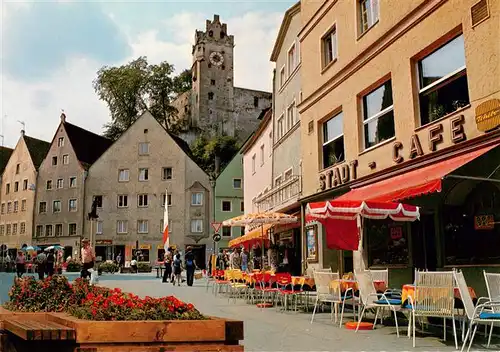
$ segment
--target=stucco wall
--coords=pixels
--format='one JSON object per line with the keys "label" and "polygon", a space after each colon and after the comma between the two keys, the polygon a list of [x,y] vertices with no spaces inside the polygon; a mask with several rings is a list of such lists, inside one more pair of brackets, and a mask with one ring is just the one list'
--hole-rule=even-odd
{"label": "stucco wall", "polygon": [[[476,127],[474,117],[474,108],[485,100],[500,96],[500,71],[498,53],[500,49],[498,38],[500,31],[499,22],[500,2],[489,2],[491,18],[471,29],[470,7],[477,1],[446,1],[440,6],[432,8],[437,1],[431,1],[419,8],[420,19],[415,15],[396,26],[399,21],[424,1],[396,2],[380,1],[380,21],[358,39],[353,35],[357,21],[352,3],[340,0],[333,7],[302,40],[302,75],[303,103],[300,107],[302,124],[314,123],[314,131],[309,134],[307,128],[302,129],[302,147],[303,169],[306,174],[303,185],[304,195],[316,193],[319,187],[318,174],[321,168],[321,123],[335,112],[342,109],[344,116],[345,153],[347,162],[358,159],[357,178],[396,165],[392,158],[393,144],[397,140],[404,144],[400,154],[408,161],[411,134],[417,133],[425,154],[430,153],[428,145],[429,128],[438,124],[443,123],[443,142],[436,148],[440,150],[452,145],[450,121],[458,115],[465,115],[464,128],[468,140],[482,134]],[[464,35],[470,106],[441,120],[419,128],[418,90],[415,75],[415,57],[429,51],[452,32],[461,28]],[[396,137],[368,151],[363,151],[360,96],[380,80],[391,77],[393,95]],[[321,73],[318,40],[334,23],[338,25],[338,61]],[[367,165],[376,161],[376,166],[373,170]],[[369,56],[378,50],[383,50],[374,56]]]}
{"label": "stucco wall", "polygon": [[[56,132],[50,148],[45,159],[40,166],[37,181],[36,201],[34,218],[35,220],[35,232],[38,225],[44,226],[44,236],[35,238],[33,242],[41,244],[58,244],[75,247],[79,242],[80,236],[84,235],[83,226],[85,208],[84,199],[84,179],[86,173],[77,159],[65,130],[61,123]],[[61,212],[57,213],[53,213],[53,200],[61,200]],[[69,199],[77,199],[77,211],[73,212],[69,211]],[[55,224],[62,224],[63,233],[63,237],[55,237]],[[53,237],[45,237],[45,225],[53,225]],[[76,236],[68,236],[69,230],[69,224],[75,223],[77,228]],[[39,214],[39,203],[43,201],[47,202],[47,213]],[[76,177],[76,187],[72,188],[69,187],[69,177]],[[57,189],[57,179],[63,179],[63,189]],[[69,161],[68,165],[63,165],[63,155],[68,155]],[[46,190],[47,180],[52,180],[52,190]],[[58,147],[58,138],[64,137],[64,146]],[[52,166],[52,157],[57,156],[57,166]]]}
{"label": "stucco wall", "polygon": [[[26,144],[22,136],[21,136],[6,166],[2,176],[1,188],[2,198],[1,197],[2,206],[5,210],[4,214],[0,214],[0,225],[4,226],[3,233],[0,234],[0,239],[1,243],[5,244],[10,248],[20,248],[24,244],[31,244],[32,240],[33,218],[33,214],[35,198],[35,190],[30,188],[31,185],[36,183],[36,171]],[[17,235],[12,235],[12,225],[17,223]],[[6,236],[6,225],[11,224],[11,235]],[[13,191],[15,182],[19,182],[19,188],[17,192]],[[7,203],[11,202],[11,212],[7,214]],[[25,223],[25,232],[21,235],[21,223]],[[14,213],[14,202],[18,201],[18,210]],[[10,183],[10,192],[6,195],[6,185]],[[23,191],[23,183],[26,179],[28,188]],[[26,208],[22,210],[22,201],[26,200]],[[19,165],[19,173],[16,174],[17,165]]]}
{"label": "stucco wall", "polygon": [[[272,131],[272,125],[269,121],[260,135],[249,149],[245,151],[243,157],[244,191],[244,202],[245,214],[259,211],[253,204],[253,199],[267,188],[271,189],[272,183],[272,152],[271,140],[269,136]],[[264,146],[264,162],[261,166],[260,155],[260,149],[263,144]],[[255,155],[255,173],[252,169],[252,156]]]}

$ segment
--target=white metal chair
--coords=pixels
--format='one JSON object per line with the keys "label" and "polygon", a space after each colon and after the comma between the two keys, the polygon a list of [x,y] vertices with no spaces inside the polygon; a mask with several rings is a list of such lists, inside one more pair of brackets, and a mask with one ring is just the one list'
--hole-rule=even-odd
{"label": "white metal chair", "polygon": [[[500,301],[500,273],[488,273],[485,271],[483,271],[484,276],[488,294],[489,301]],[[487,347],[491,346],[490,345],[494,324],[496,322],[491,322],[489,335],[488,339],[488,343]],[[500,313],[500,307],[496,306],[492,308],[495,313]]]}
{"label": "white metal chair", "polygon": [[419,271],[416,277],[416,282],[414,296],[409,296],[408,298],[411,311],[409,322],[409,328],[413,330],[413,347],[415,347],[415,321],[416,317],[442,317],[444,322],[444,340],[446,340],[446,318],[452,318],[455,343],[456,348],[458,349],[458,345],[455,320],[454,295],[454,277],[452,271],[446,272],[425,272]]}
{"label": "white metal chair", "polygon": [[399,338],[399,330],[397,318],[397,310],[401,309],[401,299],[393,299],[389,298],[384,294],[377,294],[370,271],[364,270],[366,271],[355,271],[355,277],[358,284],[359,293],[363,307],[356,329],[357,332],[366,310],[370,308],[376,308],[376,313],[373,328],[375,328],[380,309],[384,310],[387,308],[393,312],[397,331],[397,335]]}
{"label": "white metal chair", "polygon": [[337,287],[331,287],[332,281],[341,279],[339,273],[314,271],[314,277],[316,288],[316,299],[312,316],[311,323],[313,323],[318,304],[325,303],[323,302],[331,303],[331,311],[332,319],[335,312],[335,324],[338,320],[338,308],[341,303],[342,305],[340,319],[340,327],[342,326],[345,304],[345,300],[352,300],[354,308],[355,300],[352,290],[349,288],[343,295],[340,283]]}
{"label": "white metal chair", "polygon": [[[463,351],[467,342],[467,340],[472,331],[467,351],[469,351],[471,347],[477,328],[480,323],[492,324],[500,321],[500,302],[495,302],[491,301],[483,304],[479,304],[475,307],[464,277],[462,272],[455,272],[454,274],[455,280],[459,290],[466,314],[470,324],[465,337],[461,351]],[[488,348],[489,346],[491,337],[491,333],[488,340]]]}

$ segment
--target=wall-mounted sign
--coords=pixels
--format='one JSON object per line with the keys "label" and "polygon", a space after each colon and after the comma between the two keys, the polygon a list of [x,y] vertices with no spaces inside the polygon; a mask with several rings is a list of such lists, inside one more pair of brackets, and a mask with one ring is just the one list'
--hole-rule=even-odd
{"label": "wall-mounted sign", "polygon": [[[465,119],[463,115],[456,116],[450,120],[450,132],[451,142],[455,144],[466,140],[466,135],[464,129],[464,125]],[[438,124],[429,128],[428,133],[428,150],[431,152],[437,151],[437,145],[443,142],[443,131],[444,129],[443,124]],[[423,156],[425,152],[419,137],[418,134],[413,134],[410,139],[409,148],[407,155],[408,159],[413,159],[417,157]],[[404,157],[402,151],[404,147],[402,142],[396,141],[393,145],[393,161],[396,163],[400,163],[404,161]]]}
{"label": "wall-mounted sign", "polygon": [[319,260],[318,255],[318,227],[317,225],[314,225],[306,227],[306,249],[307,261],[310,263],[318,263]]}
{"label": "wall-mounted sign", "polygon": [[391,227],[390,229],[390,233],[391,239],[396,241],[397,240],[401,239],[403,236],[403,232],[402,227],[398,226],[396,227]]}
{"label": "wall-mounted sign", "polygon": [[323,172],[319,175],[320,187],[321,191],[328,189],[337,187],[346,183],[353,180],[357,180],[357,167],[358,163],[357,159],[352,161],[341,165],[327,170]]}
{"label": "wall-mounted sign", "polygon": [[96,245],[111,245],[113,243],[112,240],[96,240]]}
{"label": "wall-mounted sign", "polygon": [[474,217],[474,228],[477,230],[490,230],[494,228],[494,216],[492,215],[479,215]]}
{"label": "wall-mounted sign", "polygon": [[492,99],[482,103],[476,107],[475,112],[476,117],[475,118],[478,131],[486,132],[496,128],[500,125],[500,99]]}
{"label": "wall-mounted sign", "polygon": [[151,248],[151,244],[141,244],[139,247],[139,249],[144,250],[150,250]]}

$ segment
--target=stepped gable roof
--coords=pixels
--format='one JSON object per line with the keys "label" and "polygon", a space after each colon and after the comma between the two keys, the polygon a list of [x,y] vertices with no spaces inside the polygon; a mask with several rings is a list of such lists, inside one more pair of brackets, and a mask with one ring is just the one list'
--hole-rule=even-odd
{"label": "stepped gable roof", "polygon": [[25,142],[31,157],[32,161],[34,165],[35,169],[38,169],[48,152],[51,144],[49,142],[38,139],[24,135],[23,138]]}
{"label": "stepped gable roof", "polygon": [[96,161],[111,145],[114,142],[104,137],[67,122],[62,122],[77,158],[82,165],[86,169]]}
{"label": "stepped gable roof", "polygon": [[6,147],[0,146],[0,175],[2,174],[14,150],[10,148]]}

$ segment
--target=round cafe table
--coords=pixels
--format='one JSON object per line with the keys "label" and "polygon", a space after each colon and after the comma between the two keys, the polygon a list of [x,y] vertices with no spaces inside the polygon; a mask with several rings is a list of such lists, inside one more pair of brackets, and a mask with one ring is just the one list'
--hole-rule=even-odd
{"label": "round cafe table", "polygon": [[[405,284],[407,285],[403,285],[402,292],[402,298],[401,296],[402,305],[404,306],[408,305],[408,297],[412,296],[412,299],[415,299],[415,285],[411,284]],[[463,303],[461,299],[460,291],[459,291],[458,287],[454,287],[455,304],[455,308],[462,309],[463,307]],[[475,291],[472,287],[468,287],[469,292],[474,302],[474,305],[477,301],[477,296]]]}
{"label": "round cafe table", "polygon": [[[356,280],[348,279],[335,279],[337,280],[332,280],[330,283],[330,288],[333,289],[337,289],[340,285],[342,293],[343,292],[344,292],[348,290],[348,289],[352,289],[354,293],[355,292],[359,291],[358,286]],[[385,281],[381,280],[376,280],[374,281],[373,281],[376,291],[380,293],[381,292],[385,292],[387,288]]]}

